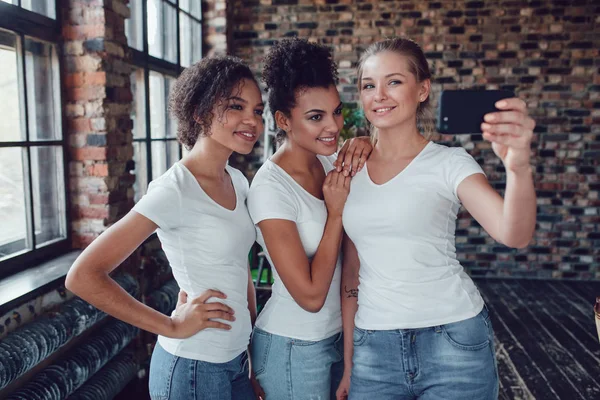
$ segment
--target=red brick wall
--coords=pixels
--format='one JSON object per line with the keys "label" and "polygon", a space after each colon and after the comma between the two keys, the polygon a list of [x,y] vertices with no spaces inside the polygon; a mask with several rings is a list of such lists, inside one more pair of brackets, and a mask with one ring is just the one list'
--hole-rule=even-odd
{"label": "red brick wall", "polygon": [[124,29],[124,19],[130,15],[126,0],[115,0],[108,2],[100,0],[79,1],[68,0],[63,2],[63,53],[66,125],[70,148],[69,175],[69,188],[71,205],[73,244],[75,248],[84,247],[108,226],[129,211],[133,204],[133,176],[129,174],[127,165],[133,154],[130,111],[132,100],[129,79],[131,68],[127,62],[127,44]]}
{"label": "red brick wall", "polygon": [[[511,89],[528,102],[530,111],[537,121],[536,138],[533,148],[536,186],[538,193],[538,226],[534,240],[529,248],[519,251],[508,249],[494,242],[465,211],[460,214],[456,239],[460,259],[473,275],[505,275],[529,277],[600,278],[600,218],[599,214],[600,160],[600,4],[593,0],[449,1],[270,0],[250,1],[234,0],[229,2],[230,51],[247,60],[258,73],[265,53],[274,40],[285,36],[298,35],[330,44],[339,63],[341,80],[339,87],[344,102],[357,102],[354,68],[362,50],[373,41],[392,35],[407,35],[423,45],[434,72],[434,97],[442,89],[478,87]],[[483,166],[493,186],[500,190],[504,189],[505,175],[500,162],[480,135],[463,136],[438,138],[445,143],[464,146]],[[250,157],[250,169],[257,158]]]}

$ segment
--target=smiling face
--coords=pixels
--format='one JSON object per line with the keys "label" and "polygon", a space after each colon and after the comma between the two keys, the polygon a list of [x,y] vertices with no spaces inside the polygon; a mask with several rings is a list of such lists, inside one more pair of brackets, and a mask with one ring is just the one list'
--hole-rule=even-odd
{"label": "smiling face", "polygon": [[419,83],[411,66],[411,60],[406,56],[397,52],[385,51],[372,55],[366,59],[362,67],[362,74],[360,84],[360,99],[367,119],[378,129],[387,129],[401,126],[410,123],[416,123],[417,110],[420,103],[426,100],[429,94],[430,86],[429,78]]}
{"label": "smiling face", "polygon": [[263,121],[262,117],[264,106],[259,88],[254,80],[248,79],[242,79],[238,85],[235,85],[229,97],[223,99],[216,104],[213,110],[213,118],[209,138],[234,151],[241,154],[247,154],[251,152],[255,143],[263,130]]}
{"label": "smiling face", "polygon": [[338,138],[344,122],[342,114],[342,105],[336,86],[332,85],[326,88],[317,87],[313,88],[302,88],[297,90],[295,105],[290,111],[289,118],[279,111],[275,114],[278,126],[287,132],[286,140],[291,140],[296,145],[310,152],[321,155],[332,155],[337,149]]}

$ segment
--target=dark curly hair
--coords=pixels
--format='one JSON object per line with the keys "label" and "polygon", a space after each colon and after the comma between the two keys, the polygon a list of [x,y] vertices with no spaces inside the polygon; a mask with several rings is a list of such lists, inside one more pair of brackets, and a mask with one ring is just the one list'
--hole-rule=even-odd
{"label": "dark curly hair", "polygon": [[[268,101],[270,110],[273,115],[278,111],[289,117],[291,109],[295,106],[296,102],[297,91],[302,89],[319,87],[327,88],[338,83],[338,71],[330,49],[323,45],[310,42],[306,39],[294,38],[289,38],[280,41],[271,47],[265,59],[265,63],[262,73],[262,79],[268,91]],[[277,139],[281,141],[285,136],[285,131],[278,129]]]}
{"label": "dark curly hair", "polygon": [[205,136],[210,134],[210,128],[212,123],[214,106],[229,96],[236,86],[245,78],[257,82],[249,67],[236,57],[228,56],[217,56],[203,59],[197,63],[185,69],[175,83],[169,98],[169,110],[171,114],[178,122],[178,139],[188,150],[193,147],[199,136]]}

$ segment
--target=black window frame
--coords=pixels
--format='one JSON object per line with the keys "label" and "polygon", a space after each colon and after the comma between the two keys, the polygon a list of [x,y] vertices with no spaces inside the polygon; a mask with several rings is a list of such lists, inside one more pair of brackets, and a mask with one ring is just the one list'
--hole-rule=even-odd
{"label": "black window frame", "polygon": [[[128,42],[128,46],[131,56],[131,62],[134,67],[143,71],[145,112],[144,118],[146,131],[144,137],[133,137],[133,143],[145,143],[146,169],[146,183],[149,184],[153,178],[152,142],[177,142],[179,151],[179,160],[183,155],[183,147],[178,141],[176,137],[169,137],[153,138],[152,133],[150,103],[150,72],[156,72],[171,78],[176,79],[185,68],[181,63],[181,52],[180,18],[181,12],[202,27],[202,8],[200,4],[200,17],[195,16],[190,12],[180,9],[180,0],[160,0],[161,7],[174,7],[176,16],[175,22],[176,42],[177,46],[175,63],[151,55],[148,40],[148,0],[137,0],[142,2],[142,50],[136,49]],[[168,129],[168,123],[167,98],[165,98],[165,129]],[[162,26],[164,31],[166,15],[163,10],[162,15]],[[204,58],[204,46],[201,45],[200,57]],[[165,47],[164,36],[161,37],[163,52]],[[135,171],[137,181],[139,170],[136,164]],[[165,93],[169,83],[165,78]],[[133,7],[133,3],[131,0],[128,6]],[[138,97],[133,92],[133,98]],[[140,197],[146,193],[139,193]]]}
{"label": "black window frame", "polygon": [[[54,258],[66,253],[72,249],[71,241],[72,237],[71,231],[70,202],[68,187],[69,178],[68,155],[69,149],[64,111],[65,107],[65,99],[64,86],[62,82],[63,72],[62,54],[60,46],[62,41],[61,32],[61,0],[55,0],[55,19],[22,8],[20,0],[17,5],[0,2],[0,28],[14,33],[18,38],[20,44],[16,48],[19,61],[18,66],[22,70],[23,82],[19,82],[19,89],[24,95],[23,101],[25,105],[21,119],[26,136],[24,141],[16,141],[0,142],[0,148],[22,148],[27,152],[27,183],[25,188],[28,193],[26,205],[28,214],[27,225],[27,236],[31,242],[31,249],[22,250],[4,260],[0,261],[0,279],[4,278],[32,267],[49,258]],[[60,119],[59,123],[61,127],[61,138],[53,140],[30,140],[29,114],[27,94],[26,61],[26,37],[53,44],[56,48],[57,61],[59,70],[60,101],[59,105],[60,113],[56,117]],[[62,150],[64,199],[65,218],[63,222],[65,226],[65,237],[57,239],[51,243],[37,249],[35,225],[31,152],[33,148],[46,146],[60,146]],[[2,246],[15,245],[16,242]]]}

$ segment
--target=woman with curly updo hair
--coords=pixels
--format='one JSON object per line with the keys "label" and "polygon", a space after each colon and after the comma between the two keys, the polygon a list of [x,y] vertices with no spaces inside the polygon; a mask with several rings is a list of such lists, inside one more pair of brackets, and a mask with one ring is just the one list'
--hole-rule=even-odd
{"label": "woman with curly updo hair", "polygon": [[[263,128],[262,116],[263,105],[259,88],[249,68],[235,57],[216,57],[205,59],[185,70],[178,79],[171,95],[169,109],[178,123],[178,139],[190,152],[149,185],[148,191],[129,213],[96,239],[76,260],[66,279],[67,288],[107,313],[130,324],[159,335],[152,357],[149,378],[151,399],[255,399],[255,394],[248,376],[247,349],[256,311],[254,291],[247,263],[247,255],[255,240],[255,230],[245,205],[249,184],[241,172],[226,164],[232,152],[249,154]],[[155,231],[157,233],[176,280],[182,290],[176,310],[167,317],[142,303],[121,289],[109,274]]]}
{"label": "woman with curly updo hair", "polygon": [[343,371],[342,327],[340,297],[340,245],[342,237],[341,215],[349,188],[352,173],[357,171],[360,157],[366,158],[372,147],[368,140],[353,139],[346,152],[350,161],[345,163],[345,171],[335,169],[337,143],[343,123],[342,106],[337,88],[337,69],[329,49],[321,45],[295,38],[282,40],[271,48],[265,60],[263,78],[268,90],[268,101],[279,130],[280,148],[259,170],[253,180],[248,197],[248,209],[257,229],[257,238],[274,270],[272,294],[258,318],[252,339],[251,350],[254,372],[268,398],[281,400],[290,399],[327,399],[334,395]]}

